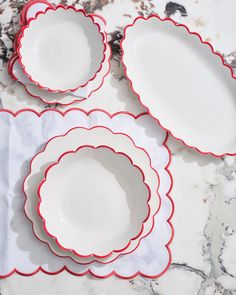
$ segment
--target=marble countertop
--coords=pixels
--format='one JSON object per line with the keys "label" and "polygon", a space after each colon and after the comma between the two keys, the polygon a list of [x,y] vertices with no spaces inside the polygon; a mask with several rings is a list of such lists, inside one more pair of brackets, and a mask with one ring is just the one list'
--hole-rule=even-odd
{"label": "marble countertop", "polygon": [[[174,178],[174,186],[171,194],[175,204],[175,214],[172,221],[175,229],[175,237],[171,247],[173,256],[172,263],[169,270],[161,278],[151,280],[140,277],[130,280],[123,280],[112,277],[108,279],[100,280],[88,276],[79,278],[64,272],[55,276],[50,276],[40,273],[32,277],[23,277],[19,275],[15,275],[0,281],[0,295],[29,294],[104,294],[121,294],[186,295],[236,295],[236,157],[226,157],[219,159],[204,155],[186,147],[180,142],[170,138],[168,142],[173,158],[170,168]],[[236,20],[236,0],[179,0],[175,3],[165,0],[97,0],[65,1],[61,0],[53,3],[74,4],[78,7],[83,7],[89,12],[95,12],[103,16],[107,21],[107,30],[113,53],[111,73],[100,90],[88,101],[73,105],[88,110],[95,108],[102,108],[111,113],[124,110],[137,114],[143,111],[124,76],[119,57],[120,50],[119,43],[122,36],[124,26],[130,23],[136,16],[157,13],[162,17],[166,16],[172,18],[178,22],[186,24],[193,30],[201,34],[204,40],[211,42],[215,49],[224,55],[226,61],[236,69],[236,40],[235,36]],[[0,107],[14,111],[24,108],[31,108],[39,111],[49,107],[27,95],[20,86],[9,78],[6,67],[8,59],[12,52],[12,43],[14,35],[18,28],[19,12],[26,1],[0,0]]]}

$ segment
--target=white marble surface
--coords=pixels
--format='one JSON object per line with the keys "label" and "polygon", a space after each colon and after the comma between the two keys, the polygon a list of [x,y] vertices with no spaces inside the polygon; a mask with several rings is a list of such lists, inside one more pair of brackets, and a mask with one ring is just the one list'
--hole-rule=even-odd
{"label": "white marble surface", "polygon": [[[14,275],[0,282],[0,289],[1,295],[28,294],[103,294],[122,294],[189,295],[236,295],[236,158],[230,157],[219,159],[203,155],[183,146],[182,143],[170,138],[168,143],[171,149],[173,157],[170,169],[174,178],[174,186],[171,195],[175,202],[175,214],[173,218],[173,222],[175,229],[175,236],[172,246],[173,260],[169,271],[159,279],[150,280],[139,277],[127,281],[115,278],[101,280],[90,277],[75,277],[66,273],[54,276],[50,276],[40,273],[32,277],[23,277],[19,275]],[[94,108],[103,108],[112,113],[124,110],[137,114],[143,110],[132,93],[122,71],[119,61],[119,41],[124,26],[129,23],[139,14],[147,15],[152,12],[156,12],[163,16],[169,16],[179,22],[187,24],[191,29],[197,31],[221,53],[231,65],[236,67],[236,40],[235,36],[236,20],[236,0],[177,0],[178,5],[165,0],[108,0],[92,1],[82,0],[80,1],[60,1],[69,4],[78,2],[77,7],[83,6],[87,11],[93,11],[105,17],[108,23],[107,29],[113,50],[112,70],[103,87],[86,102],[74,105],[88,110]],[[6,67],[7,60],[11,53],[12,41],[18,26],[18,13],[25,1],[0,0],[0,103],[3,108],[10,109],[14,111],[27,107],[33,108],[39,111],[47,107],[41,103],[25,94],[21,86],[11,81],[7,74]]]}

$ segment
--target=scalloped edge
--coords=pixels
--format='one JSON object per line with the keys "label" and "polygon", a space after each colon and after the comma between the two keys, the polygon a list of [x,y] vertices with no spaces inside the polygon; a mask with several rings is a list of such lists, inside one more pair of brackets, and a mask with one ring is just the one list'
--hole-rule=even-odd
{"label": "scalloped edge", "polygon": [[[108,45],[106,33],[102,31],[100,24],[96,23],[94,20],[94,14],[91,15],[86,13],[85,10],[81,9],[77,9],[73,6],[65,6],[60,4],[53,7],[50,3],[49,6],[45,11],[38,11],[35,16],[35,18],[30,18],[27,22],[27,24],[21,27],[20,32],[18,35],[18,46],[16,50],[17,53],[19,57],[19,62],[25,75],[29,78],[31,82],[38,86],[39,88],[55,93],[60,93],[73,92],[77,90],[82,87],[84,87],[91,81],[95,79],[96,79],[97,75],[101,70],[103,66],[104,61],[106,60],[105,55],[106,50]],[[72,10],[78,13],[82,13],[85,17],[89,17],[92,21],[95,26],[97,26],[98,30],[98,31],[102,37],[103,49],[103,57],[101,61],[99,69],[96,72],[86,83],[79,85],[74,88],[64,90],[56,89],[52,89],[48,87],[41,84],[32,77],[28,72],[25,66],[22,61],[22,57],[21,52],[22,45],[21,42],[24,37],[24,34],[25,30],[29,28],[31,23],[37,20],[39,15],[43,15],[52,10],[56,11],[57,9]],[[32,5],[38,2],[37,1],[33,1],[35,2],[30,5]],[[31,6],[27,5],[27,9]],[[46,4],[46,0],[44,3]]]}
{"label": "scalloped edge", "polygon": [[35,4],[44,4],[48,5],[48,6],[53,8],[54,6],[54,5],[50,3],[46,0],[29,0],[23,7],[22,11],[21,9],[20,18],[20,25],[21,27],[27,25],[27,21],[28,23],[29,19],[27,19],[27,13],[30,8]]}
{"label": "scalloped edge", "polygon": [[[48,105],[53,105],[57,104],[63,106],[68,106],[77,102],[81,102],[89,98],[92,94],[96,92],[103,86],[105,79],[108,75],[110,71],[111,67],[111,62],[112,52],[109,44],[107,44],[107,47],[109,47],[109,54],[107,59],[106,57],[106,59],[108,63],[108,69],[102,79],[99,86],[90,92],[87,97],[79,97],[66,103],[60,102],[59,100],[55,100],[51,102],[49,102],[42,97],[41,97],[38,95],[34,95],[28,91],[27,87],[28,86],[18,80],[13,73],[13,71],[14,63],[18,60],[18,56],[17,53],[13,53],[8,62],[8,73],[13,80],[16,81],[22,85],[27,93],[32,97],[38,99],[42,102]],[[15,45],[13,46],[17,46],[19,45]],[[14,44],[17,43],[16,41]]]}
{"label": "scalloped edge", "polygon": [[[111,260],[107,261],[100,261],[95,259],[90,262],[78,263],[75,259],[70,256],[66,255],[61,256],[61,255],[55,253],[51,247],[49,242],[47,241],[42,240],[36,233],[34,229],[34,222],[28,217],[26,207],[27,195],[25,191],[25,183],[30,175],[32,174],[32,165],[34,160],[38,155],[43,153],[46,149],[48,144],[54,139],[67,136],[71,131],[77,129],[92,130],[97,128],[101,128],[106,129],[112,133],[114,134],[121,135],[128,137],[135,147],[142,150],[147,156],[149,160],[150,166],[151,169],[155,172],[158,179],[158,185],[156,193],[159,200],[159,205],[156,211],[152,216],[152,225],[150,231],[144,236],[140,239],[138,243],[133,250],[130,251],[124,254],[129,254],[135,251],[138,247],[142,239],[143,239],[151,233],[154,227],[154,219],[161,207],[161,198],[159,192],[160,182],[160,178],[158,172],[152,167],[151,163],[151,159],[149,155],[144,148],[136,146],[136,145],[133,140],[130,136],[124,133],[120,132],[113,132],[112,130],[105,126],[99,125],[95,126],[91,128],[81,127],[75,127],[69,130],[64,134],[57,136],[51,138],[47,143],[42,151],[37,153],[31,160],[30,165],[30,171],[28,175],[26,177],[23,183],[23,190],[25,194],[26,200],[25,199],[24,211],[27,218],[31,221],[32,225],[33,232],[36,238],[42,242],[48,245],[49,248],[52,253],[58,257],[65,258],[69,258],[75,262],[75,263],[83,265],[87,265],[93,263],[93,262],[97,262],[101,264],[108,264],[116,260],[119,256],[123,255],[121,252],[118,256]],[[89,112],[88,111],[88,115],[93,112],[100,111],[108,115],[108,113],[104,111],[100,110],[93,110]],[[118,115],[123,114],[127,114],[129,113],[121,112],[120,112],[116,114]],[[140,115],[149,115],[146,113],[144,113]],[[129,114],[130,115],[134,118],[133,114]],[[141,117],[138,114],[137,118]],[[79,110],[85,113],[86,113],[85,111]]]}
{"label": "scalloped edge", "polygon": [[[172,205],[172,209],[169,217],[167,220],[171,230],[170,238],[165,246],[169,255],[169,261],[165,269],[160,273],[156,275],[147,275],[144,273],[139,271],[130,276],[123,276],[115,271],[113,271],[108,274],[104,276],[99,276],[89,269],[82,273],[76,273],[70,270],[68,267],[64,266],[56,272],[50,272],[45,270],[41,266],[35,269],[35,271],[29,273],[25,273],[15,268],[6,275],[0,275],[0,278],[6,278],[14,274],[17,274],[23,276],[32,276],[40,272],[49,275],[56,275],[61,273],[65,271],[73,275],[78,277],[86,275],[90,275],[96,278],[103,279],[108,278],[114,276],[118,278],[125,279],[132,279],[138,276],[142,276],[146,278],[153,279],[157,278],[163,275],[167,271],[171,264],[172,258],[170,247],[174,237],[174,228],[172,224],[171,220],[174,214],[175,210],[174,202],[170,195],[171,191],[173,187],[173,178],[169,168],[172,158],[171,152],[167,144],[168,136],[167,132],[163,145],[166,149],[168,153],[169,157],[169,161],[164,169],[167,173],[170,178],[170,186],[166,196],[169,200]],[[64,117],[68,113],[76,110],[81,112],[88,116],[94,112],[101,112],[107,115],[111,119],[119,115],[127,115],[136,119],[149,114],[145,112],[138,115],[134,115],[128,112],[118,112],[111,114],[103,110],[99,109],[95,109],[87,112],[82,109],[77,108],[73,108],[62,112],[56,109],[44,110],[39,113],[31,109],[25,109],[14,112],[8,110],[0,109],[0,113],[7,113],[15,117],[19,116],[21,114],[26,112],[30,112],[39,117],[43,116],[46,112],[55,112],[59,114]],[[33,222],[29,219],[31,223]],[[151,230],[152,231],[154,224]]]}
{"label": "scalloped edge", "polygon": [[186,140],[184,140],[174,135],[174,133],[166,127],[164,125],[159,119],[152,115],[150,108],[146,106],[141,96],[136,91],[133,84],[132,80],[128,74],[128,70],[126,65],[125,64],[124,59],[125,51],[123,47],[123,44],[127,36],[127,31],[134,26],[136,22],[140,20],[147,21],[152,18],[155,18],[163,22],[168,21],[172,23],[177,27],[180,27],[185,28],[186,32],[190,34],[198,37],[202,44],[207,45],[209,46],[213,54],[217,55],[220,59],[222,63],[222,65],[226,67],[230,70],[231,76],[234,80],[236,77],[233,70],[224,60],[223,56],[219,53],[215,51],[213,47],[209,42],[203,41],[203,40],[199,33],[190,31],[190,30],[186,25],[182,24],[180,24],[176,22],[170,18],[160,18],[157,14],[153,14],[148,17],[146,17],[140,16],[134,19],[133,23],[126,26],[124,30],[124,35],[122,39],[120,44],[122,53],[121,56],[121,60],[124,68],[124,72],[126,77],[130,83],[131,88],[132,90],[137,96],[140,103],[148,112],[151,117],[166,131],[177,140],[181,141],[183,144],[189,148],[194,149],[202,154],[209,155],[211,155],[218,158],[222,158],[224,156],[236,156],[236,152],[234,153],[230,153],[216,154],[210,151],[203,151],[200,149],[187,143]]}
{"label": "scalloped edge", "polygon": [[[97,91],[103,86],[105,79],[109,73],[111,68],[111,62],[112,52],[109,44],[107,42],[107,49],[105,50],[109,50],[109,53],[107,57],[105,52],[105,61],[103,61],[108,63],[108,68],[105,74],[102,78],[99,86],[90,92],[87,97],[77,97],[77,98],[66,103],[61,102],[57,100],[56,100],[49,102],[42,97],[38,95],[34,95],[30,93],[26,85],[18,80],[13,73],[13,70],[14,64],[18,59],[18,55],[16,51],[19,45],[19,41],[18,40],[20,36],[21,32],[21,30],[20,30],[15,34],[14,45],[13,43],[14,52],[12,56],[10,58],[8,62],[8,73],[13,80],[19,82],[24,88],[27,93],[32,97],[38,99],[42,102],[49,105],[53,105],[57,104],[63,106],[68,106],[77,102],[81,102],[85,100],[90,97],[93,93]],[[24,7],[22,11],[21,16],[22,20],[24,18],[23,24],[28,22],[25,16],[25,15],[30,7],[35,4],[40,3],[48,4],[50,6],[51,4],[44,0],[32,0],[28,2],[27,2]],[[106,21],[102,16],[95,14],[90,14],[90,16],[94,18],[99,18],[106,26]]]}
{"label": "scalloped edge", "polygon": [[[130,245],[133,240],[139,239],[144,230],[144,226],[145,222],[149,219],[151,212],[149,202],[151,198],[151,191],[149,185],[145,181],[145,175],[142,169],[133,163],[133,160],[126,153],[122,152],[118,152],[113,148],[109,146],[105,145],[94,146],[92,145],[82,145],[75,150],[71,150],[63,153],[58,159],[57,161],[49,165],[45,171],[43,180],[40,183],[38,189],[38,194],[39,202],[37,207],[37,211],[42,220],[44,224],[44,229],[47,234],[54,239],[58,246],[63,250],[70,251],[75,255],[82,258],[86,258],[93,257],[101,259],[109,256],[113,253],[118,253],[123,251],[127,249]],[[148,193],[147,204],[147,214],[142,221],[141,228],[137,234],[129,239],[127,244],[123,247],[119,249],[114,249],[104,255],[100,255],[93,253],[86,255],[81,254],[74,250],[70,248],[64,247],[57,237],[51,234],[47,227],[47,222],[41,211],[41,207],[43,199],[41,194],[41,190],[44,184],[46,183],[48,174],[52,168],[58,165],[64,157],[70,154],[74,154],[84,148],[88,148],[95,149],[104,148],[108,149],[117,155],[122,155],[127,158],[131,165],[137,169],[141,173],[144,185],[147,189]]]}

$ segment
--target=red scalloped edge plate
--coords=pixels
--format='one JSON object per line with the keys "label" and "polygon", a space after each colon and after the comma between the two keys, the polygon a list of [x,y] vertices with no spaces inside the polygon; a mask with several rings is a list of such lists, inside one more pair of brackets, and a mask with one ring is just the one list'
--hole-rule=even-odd
{"label": "red scalloped edge plate", "polygon": [[[0,278],[5,278],[9,277],[14,274],[17,274],[23,276],[32,276],[40,272],[49,275],[56,275],[61,273],[65,271],[75,276],[81,276],[90,275],[96,278],[103,279],[108,278],[114,276],[118,278],[125,279],[132,279],[138,276],[142,276],[146,278],[154,279],[159,277],[166,273],[170,266],[172,260],[172,256],[170,248],[170,244],[172,243],[174,236],[174,228],[171,222],[173,216],[175,211],[174,203],[170,195],[171,191],[173,187],[173,178],[171,173],[169,169],[171,162],[172,157],[171,152],[167,144],[168,136],[168,132],[164,141],[163,140],[163,145],[168,152],[169,156],[169,161],[165,167],[165,169],[171,180],[169,191],[166,195],[170,201],[172,205],[172,211],[167,221],[171,229],[171,236],[169,240],[165,246],[169,254],[169,261],[165,269],[160,273],[156,275],[151,276],[139,271],[134,274],[135,275],[129,276],[123,276],[114,271],[110,272],[108,275],[102,276],[97,275],[93,271],[89,270],[79,274],[72,271],[65,266],[59,270],[55,272],[51,272],[47,271],[41,267],[36,268],[33,272],[27,273],[22,272],[15,268],[6,275],[0,275]],[[132,117],[137,120],[138,118],[149,114],[145,112],[138,115],[134,115],[128,112],[119,112],[112,114],[100,109],[95,109],[87,112],[82,109],[76,108],[72,108],[72,109],[62,112],[56,109],[45,110],[39,113],[31,109],[25,109],[14,112],[4,109],[0,109],[0,113],[8,113],[14,117],[16,117],[25,112],[30,112],[39,117],[43,116],[46,112],[55,112],[59,114],[64,117],[68,113],[75,110],[80,111],[88,116],[90,114],[98,111],[103,113],[107,115],[111,119],[119,115],[127,115]]]}
{"label": "red scalloped edge plate", "polygon": [[[27,24],[21,27],[19,36],[18,37],[18,43],[19,45],[17,49],[17,53],[19,57],[19,63],[21,64],[24,74],[36,85],[40,88],[46,90],[50,92],[58,92],[60,93],[73,92],[77,90],[82,87],[85,87],[88,83],[96,78],[98,73],[101,71],[103,64],[105,60],[105,54],[107,46],[106,36],[104,32],[103,33],[100,24],[96,23],[93,18],[94,14],[92,15],[88,14],[82,9],[77,9],[73,6],[65,6],[60,4],[56,6],[52,6],[50,3],[49,6],[45,11],[40,11],[36,13],[35,18],[32,18],[27,21]],[[52,89],[39,83],[38,81],[35,81],[33,77],[28,72],[22,60],[21,50],[22,46],[21,41],[23,39],[25,30],[29,29],[31,23],[37,20],[38,16],[46,14],[49,11],[55,11],[59,9],[64,9],[65,11],[70,10],[72,10],[76,12],[81,13],[86,17],[89,17],[92,21],[95,26],[97,26],[98,30],[102,37],[103,49],[103,57],[102,59],[99,67],[95,74],[87,81],[81,85],[76,86],[71,89],[62,90],[58,89]],[[29,5],[28,4],[27,9],[31,6]],[[25,11],[23,11],[23,15],[24,15],[25,15]],[[30,5],[37,3],[35,2]],[[22,17],[25,21],[24,16]],[[44,3],[46,4],[46,0]]]}
{"label": "red scalloped edge plate", "polygon": [[[46,234],[53,238],[57,244],[60,249],[64,250],[69,251],[73,253],[77,256],[83,258],[95,257],[96,258],[104,258],[109,257],[112,253],[116,253],[122,252],[128,248],[133,240],[140,239],[144,229],[145,222],[149,219],[151,211],[149,203],[151,196],[151,190],[149,186],[145,180],[145,173],[141,168],[134,164],[133,160],[127,154],[123,152],[119,152],[115,151],[112,147],[105,145],[96,146],[88,145],[82,145],[74,151],[74,150],[67,151],[61,155],[57,161],[49,165],[46,170],[44,174],[44,178],[39,185],[38,190],[38,194],[39,202],[37,206],[37,211],[43,222],[44,232],[45,230]],[[95,253],[93,253],[86,255],[80,253],[73,249],[68,248],[63,246],[61,241],[55,236],[50,232],[47,226],[47,220],[41,210],[41,206],[43,200],[41,192],[42,187],[47,181],[48,177],[48,173],[50,173],[50,170],[59,164],[64,157],[70,154],[74,154],[78,152],[84,148],[90,148],[94,149],[105,148],[111,151],[117,155],[122,155],[128,159],[131,165],[139,171],[142,176],[143,185],[147,188],[148,196],[147,200],[145,202],[147,210],[147,214],[143,220],[139,231],[134,237],[130,238],[128,242],[125,246],[120,249],[114,249],[107,253],[103,255],[99,255]]]}

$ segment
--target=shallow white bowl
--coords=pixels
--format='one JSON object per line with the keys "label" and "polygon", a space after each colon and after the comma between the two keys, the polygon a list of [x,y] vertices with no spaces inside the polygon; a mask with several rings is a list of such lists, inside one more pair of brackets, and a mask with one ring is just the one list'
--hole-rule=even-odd
{"label": "shallow white bowl", "polygon": [[[41,241],[46,243],[54,254],[60,257],[69,257],[78,264],[87,264],[94,261],[98,261],[103,264],[109,263],[115,260],[120,255],[131,253],[139,246],[140,241],[150,233],[154,225],[154,217],[157,213],[161,203],[158,191],[160,183],[158,175],[156,171],[152,169],[150,159],[147,153],[142,149],[137,147],[129,137],[123,134],[114,133],[105,127],[97,127],[89,129],[78,127],[79,128],[74,128],[64,135],[53,138],[48,142],[43,151],[39,153],[32,159],[30,173],[25,179],[23,188],[25,193],[26,198],[24,207],[27,218],[32,222],[34,236]],[[145,175],[145,180],[151,190],[151,197],[149,202],[151,211],[148,219],[144,224],[143,232],[139,238],[132,240],[128,248],[121,252],[114,252],[109,256],[105,258],[97,258],[93,257],[85,258],[79,257],[69,250],[64,250],[57,245],[54,238],[46,234],[44,228],[44,224],[41,218],[37,212],[39,201],[37,190],[44,176],[46,170],[49,165],[58,160],[61,154],[62,154],[69,150],[75,150],[78,146],[87,145],[89,144],[94,146],[107,145],[111,147],[117,152],[123,152],[133,159],[134,164],[141,168]]]}
{"label": "shallow white bowl", "polygon": [[[98,90],[102,86],[105,79],[110,69],[111,50],[110,45],[106,43],[105,59],[103,63],[101,71],[97,74],[96,78],[90,81],[84,86],[73,92],[60,93],[56,92],[51,92],[44,89],[40,88],[35,84],[29,80],[29,79],[25,74],[19,62],[18,54],[13,54],[10,59],[8,65],[8,71],[11,77],[15,80],[22,84],[28,94],[33,97],[39,99],[43,102],[49,104],[53,104],[68,105],[80,101],[84,100],[90,96],[94,92]],[[26,23],[37,14],[40,10],[42,6],[37,3],[31,5],[29,4],[31,12],[28,19],[23,22]],[[94,21],[99,24],[104,33],[106,24],[104,19],[99,16],[92,14]],[[18,42],[21,33],[20,30],[15,37],[14,44],[14,49],[16,53],[20,42]],[[42,11],[45,11],[48,6]],[[32,16],[32,10],[34,14]]]}
{"label": "shallow white bowl", "polygon": [[170,20],[162,20],[157,16],[152,16],[147,19],[137,18],[133,24],[125,29],[125,36],[122,42],[123,58],[127,76],[131,81],[133,89],[138,95],[142,104],[147,108],[152,116],[158,120],[163,127],[169,131],[178,139],[183,140],[186,145],[197,149],[204,153],[210,153],[216,156],[227,154],[232,155],[236,154],[236,81],[232,71],[228,66],[222,64],[223,58],[218,54],[214,53],[211,44],[203,44],[201,37],[194,33],[189,34],[189,30],[185,26],[176,24]]}
{"label": "shallow white bowl", "polygon": [[81,101],[91,96],[92,93],[98,90],[102,86],[105,79],[108,73],[110,68],[110,64],[111,50],[108,44],[106,51],[106,58],[103,64],[102,70],[100,71],[95,79],[91,81],[84,87],[80,87],[77,91],[73,92],[62,93],[54,92],[50,92],[44,89],[40,88],[29,80],[25,75],[21,66],[19,63],[19,59],[18,56],[12,56],[12,57],[9,63],[8,70],[12,78],[22,84],[28,94],[33,97],[40,100],[45,103],[50,104],[54,104],[67,105],[71,104],[75,102]]}
{"label": "shallow white bowl", "polygon": [[39,12],[35,19],[31,19],[28,25],[22,29],[22,33],[19,39],[19,47],[18,49],[19,59],[26,75],[36,84],[40,87],[53,92],[65,92],[74,91],[80,87],[85,85],[90,81],[95,78],[97,73],[101,70],[105,56],[106,44],[105,35],[101,32],[99,24],[95,23],[92,16],[88,15],[82,10],[77,10],[73,7],[65,7],[60,5],[53,8],[49,7],[45,12]]}
{"label": "shallow white bowl", "polygon": [[143,223],[148,219],[150,212],[149,204],[150,196],[150,190],[148,186],[145,182],[145,177],[141,169],[133,164],[132,159],[123,153],[117,153],[111,148],[107,146],[101,146],[97,147],[89,146],[81,146],[75,151],[69,151],[62,155],[57,162],[50,165],[46,171],[45,177],[39,187],[39,195],[40,201],[38,211],[44,222],[46,232],[55,239],[59,247],[66,250],[71,250],[75,254],[81,257],[87,257],[92,256],[100,258],[108,256],[113,252],[120,252],[129,246],[131,240],[139,237],[143,230]]}

